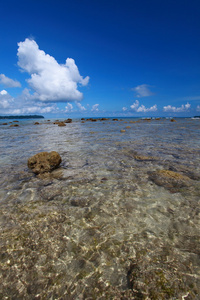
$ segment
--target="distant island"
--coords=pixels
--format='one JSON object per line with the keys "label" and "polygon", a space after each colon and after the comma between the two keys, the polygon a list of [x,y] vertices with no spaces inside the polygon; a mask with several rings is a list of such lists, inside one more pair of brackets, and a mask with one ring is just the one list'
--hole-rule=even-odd
{"label": "distant island", "polygon": [[38,115],[22,115],[18,116],[14,115],[16,116],[12,115],[8,115],[10,116],[0,116],[0,119],[39,119],[44,118],[44,116]]}

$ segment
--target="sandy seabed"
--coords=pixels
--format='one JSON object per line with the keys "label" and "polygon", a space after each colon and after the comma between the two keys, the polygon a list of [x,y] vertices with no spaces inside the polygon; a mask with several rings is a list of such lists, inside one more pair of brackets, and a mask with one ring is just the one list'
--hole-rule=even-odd
{"label": "sandy seabed", "polygon": [[[200,291],[200,143],[200,120],[179,119],[175,122],[166,119],[136,122],[130,118],[122,121],[102,121],[82,123],[78,120],[61,127],[44,120],[35,127],[33,121],[20,121],[18,127],[0,126],[1,143],[0,195],[0,299],[156,299],[199,299]],[[59,168],[48,174],[36,177],[26,165],[29,157],[41,151],[53,151],[57,151],[62,156],[62,162]]]}

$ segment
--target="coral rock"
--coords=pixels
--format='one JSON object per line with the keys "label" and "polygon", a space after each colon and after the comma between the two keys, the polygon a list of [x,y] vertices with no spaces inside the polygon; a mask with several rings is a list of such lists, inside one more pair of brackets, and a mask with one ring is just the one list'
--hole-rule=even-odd
{"label": "coral rock", "polygon": [[162,186],[166,188],[172,192],[177,192],[181,189],[180,188],[189,186],[191,181],[190,178],[177,172],[172,171],[168,170],[156,170],[158,171],[149,172],[149,178],[155,183],[160,186]]}
{"label": "coral rock", "polygon": [[57,152],[53,151],[49,153],[47,152],[41,152],[33,156],[28,159],[28,167],[36,174],[41,174],[52,171],[53,170],[59,166],[61,162],[61,158],[59,154]]}
{"label": "coral rock", "polygon": [[65,126],[67,125],[63,122],[59,122],[58,125],[58,126],[62,127],[60,126]]}

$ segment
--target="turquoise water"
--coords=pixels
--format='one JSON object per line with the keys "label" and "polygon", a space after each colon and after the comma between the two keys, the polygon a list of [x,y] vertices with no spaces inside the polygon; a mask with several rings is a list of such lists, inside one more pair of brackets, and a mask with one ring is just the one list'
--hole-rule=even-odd
{"label": "turquoise water", "polygon": [[[184,119],[176,119],[176,123],[166,119],[148,121],[132,119],[117,121],[110,120],[96,122],[76,120],[64,127],[60,127],[46,120],[39,120],[40,125],[33,125],[35,120],[19,120],[19,127],[0,126],[0,165],[0,201],[1,257],[0,294],[2,299],[199,299],[200,287],[200,203],[200,120]],[[27,159],[40,151],[58,151],[62,158],[62,162],[59,168],[43,177],[34,175],[27,167]]]}

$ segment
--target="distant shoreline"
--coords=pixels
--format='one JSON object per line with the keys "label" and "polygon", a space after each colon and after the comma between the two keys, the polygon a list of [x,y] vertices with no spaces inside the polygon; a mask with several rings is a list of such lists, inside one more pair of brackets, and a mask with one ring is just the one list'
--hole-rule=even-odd
{"label": "distant shoreline", "polygon": [[15,115],[16,116],[12,115],[8,115],[10,116],[0,116],[0,119],[39,119],[44,118],[44,116],[38,115],[23,115],[19,116]]}

